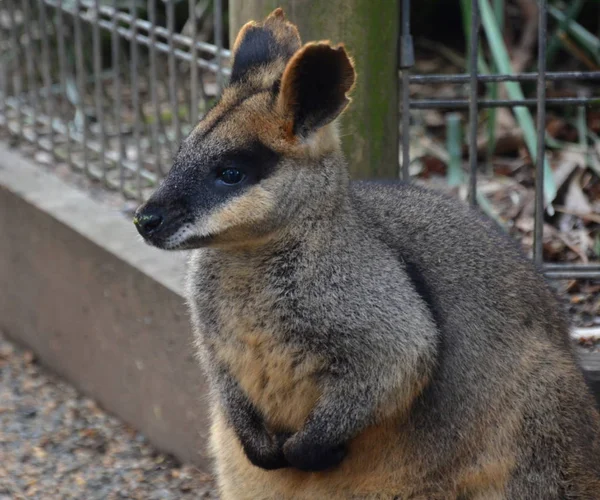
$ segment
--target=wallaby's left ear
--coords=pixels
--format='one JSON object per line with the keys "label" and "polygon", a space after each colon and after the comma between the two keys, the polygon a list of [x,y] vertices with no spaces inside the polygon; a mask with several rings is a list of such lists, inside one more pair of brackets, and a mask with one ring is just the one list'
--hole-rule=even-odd
{"label": "wallaby's left ear", "polygon": [[355,82],[355,73],[353,65],[348,56],[344,47],[340,45],[334,48],[327,42],[305,44],[292,58],[287,65],[282,78],[278,103],[282,112],[293,120],[292,133],[304,137],[333,121],[346,107],[350,101],[346,94],[352,89]]}
{"label": "wallaby's left ear", "polygon": [[286,20],[282,8],[277,8],[261,23],[250,21],[242,27],[233,45],[232,51],[233,55],[230,83],[236,84],[253,78],[265,86],[265,82],[274,83],[279,80],[286,64],[301,46],[301,40],[296,26]]}

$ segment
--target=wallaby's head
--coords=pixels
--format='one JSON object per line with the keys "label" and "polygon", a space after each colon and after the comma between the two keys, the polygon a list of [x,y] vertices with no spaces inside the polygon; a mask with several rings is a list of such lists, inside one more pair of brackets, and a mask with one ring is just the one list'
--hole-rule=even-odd
{"label": "wallaby's head", "polygon": [[337,185],[343,185],[347,174],[340,158],[340,141],[334,121],[350,102],[347,96],[355,81],[354,68],[343,46],[332,47],[328,42],[302,44],[296,27],[286,21],[282,9],[277,9],[261,23],[250,22],[241,29],[233,47],[233,61],[230,81],[221,98],[183,142],[165,179],[148,201],[138,209],[134,221],[140,233],[148,243],[164,249],[187,249],[213,245],[245,243],[262,240],[292,222],[296,215],[309,207],[317,211],[319,200],[328,201]]}

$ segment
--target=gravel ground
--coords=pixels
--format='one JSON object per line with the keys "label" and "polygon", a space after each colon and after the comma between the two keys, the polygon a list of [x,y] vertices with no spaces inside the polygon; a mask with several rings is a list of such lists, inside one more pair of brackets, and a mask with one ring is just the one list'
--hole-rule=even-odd
{"label": "gravel ground", "polygon": [[17,347],[0,334],[0,500],[38,499],[49,500],[141,499],[145,500],[194,499],[218,499],[210,476],[190,466],[181,466],[172,458],[159,453],[151,447],[143,436],[100,409],[93,401],[78,394],[76,390],[39,366],[31,352]]}

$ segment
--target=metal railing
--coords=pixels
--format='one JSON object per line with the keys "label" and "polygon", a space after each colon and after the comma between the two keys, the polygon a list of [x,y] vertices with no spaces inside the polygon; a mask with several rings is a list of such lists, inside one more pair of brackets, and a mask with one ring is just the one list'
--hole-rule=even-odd
{"label": "metal railing", "polygon": [[[146,198],[169,168],[171,158],[180,142],[217,97],[229,72],[230,52],[223,47],[224,31],[222,0],[188,0],[184,26],[177,25],[176,7],[187,2],[180,0],[1,0],[0,8],[0,128],[48,153],[54,161],[60,161],[130,198],[141,200]],[[525,106],[537,109],[536,201],[533,257],[549,278],[600,278],[600,264],[545,264],[542,257],[544,203],[545,113],[548,106],[585,106],[599,102],[600,97],[546,98],[546,82],[569,80],[600,80],[600,72],[546,72],[547,0],[539,0],[538,72],[534,73],[478,75],[477,60],[480,37],[479,1],[473,0],[468,74],[455,75],[419,75],[412,72],[415,63],[411,37],[410,0],[399,0],[401,4],[400,64],[402,73],[402,131],[410,130],[411,109],[469,110],[469,199],[476,204],[478,162],[476,149],[479,110],[484,108]],[[478,83],[511,82],[537,82],[537,97],[521,99],[481,99],[477,93]],[[435,99],[411,99],[411,84],[441,84],[469,86],[467,98]],[[410,132],[402,135],[400,177],[408,180],[410,160]],[[212,33],[205,39],[198,38],[200,31]],[[140,12],[147,12],[147,19],[141,17]]]}

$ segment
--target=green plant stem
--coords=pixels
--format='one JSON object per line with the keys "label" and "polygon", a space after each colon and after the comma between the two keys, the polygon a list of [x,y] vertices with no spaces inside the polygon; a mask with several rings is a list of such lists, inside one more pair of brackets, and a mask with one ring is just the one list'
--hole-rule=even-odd
{"label": "green plant stem", "polygon": [[561,44],[560,33],[564,32],[569,23],[578,16],[583,6],[585,0],[572,0],[573,2],[568,8],[562,20],[560,20],[557,28],[554,32],[547,46],[547,64],[550,65],[553,61],[556,54]]}
{"label": "green plant stem", "polygon": [[[489,110],[488,121],[487,161],[487,169],[488,173],[492,173],[493,169],[492,161],[496,146],[496,125],[497,109],[493,108]],[[504,0],[494,0],[494,13],[500,33],[504,32]],[[497,82],[493,82],[489,87],[490,99],[494,100],[498,98],[498,86]],[[496,74],[497,71],[497,67],[495,63],[491,63],[491,71]]]}
{"label": "green plant stem", "polygon": [[447,175],[447,184],[450,186],[456,186],[462,184],[463,180],[462,161],[462,141],[461,118],[460,114],[456,113],[450,113],[446,115],[446,144],[449,157]]}
{"label": "green plant stem", "polygon": [[[489,43],[493,59],[499,71],[504,74],[513,74],[511,62],[499,28],[488,0],[479,0],[483,26]],[[529,110],[523,107],[516,107],[513,111],[524,134],[524,138],[531,157],[535,163],[537,156],[537,136],[534,121]],[[557,195],[557,190],[553,174],[547,159],[544,159],[544,184],[543,188],[545,201],[551,210],[551,204]],[[518,82],[505,82],[504,84],[510,99],[515,100],[525,99],[522,89]],[[546,124],[538,124],[543,128]]]}
{"label": "green plant stem", "polygon": [[586,110],[584,106],[579,106],[577,109],[577,120],[576,120],[579,139],[579,143],[583,150],[586,151],[585,158],[586,166],[591,164],[591,161],[587,146],[587,129]]}
{"label": "green plant stem", "polygon": [[582,26],[573,20],[569,20],[567,16],[554,6],[548,6],[548,11],[557,21],[565,23],[565,31],[569,33],[573,38],[593,56],[596,61],[600,64],[600,39],[587,30]]}

